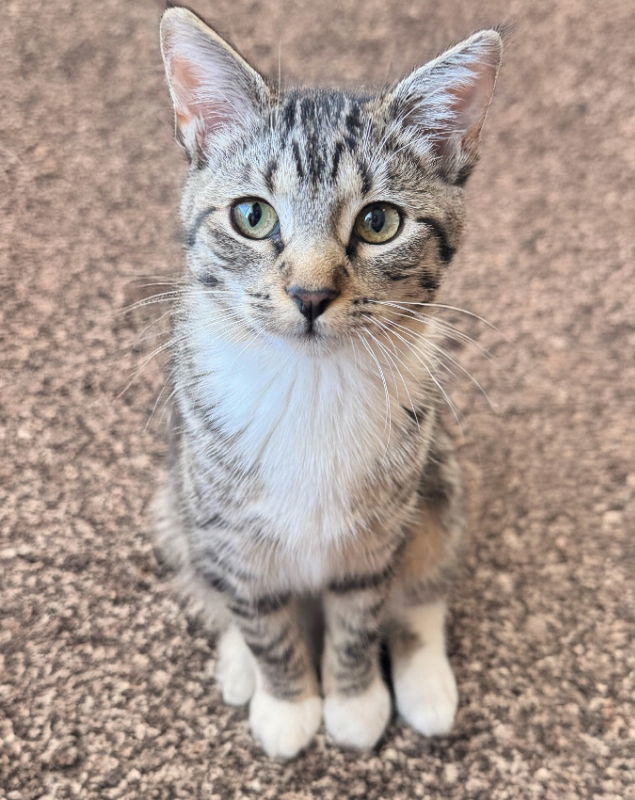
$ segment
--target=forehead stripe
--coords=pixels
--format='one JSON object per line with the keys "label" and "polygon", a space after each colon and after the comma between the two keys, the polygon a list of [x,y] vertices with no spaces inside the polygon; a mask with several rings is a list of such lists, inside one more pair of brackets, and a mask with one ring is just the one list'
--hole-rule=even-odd
{"label": "forehead stripe", "polygon": [[338,173],[341,155],[344,145],[342,141],[336,141],[333,157],[332,167],[330,175],[331,180],[334,181],[336,178]]}
{"label": "forehead stripe", "polygon": [[273,159],[268,165],[263,176],[265,185],[268,191],[272,194],[274,193],[273,180],[273,176],[277,168],[278,164],[276,159]]}
{"label": "forehead stripe", "polygon": [[299,178],[304,178],[304,169],[303,169],[301,156],[299,148],[297,141],[293,140],[292,149],[296,167],[297,173]]}

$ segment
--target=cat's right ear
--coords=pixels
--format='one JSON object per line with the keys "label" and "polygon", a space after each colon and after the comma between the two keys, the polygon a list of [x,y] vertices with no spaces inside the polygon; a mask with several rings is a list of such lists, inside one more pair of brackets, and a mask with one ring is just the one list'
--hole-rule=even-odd
{"label": "cat's right ear", "polygon": [[175,113],[175,125],[176,137],[193,163],[205,162],[207,149],[213,136],[222,130],[238,127],[249,128],[257,120],[268,102],[268,89],[263,79],[243,58],[192,12],[182,7],[170,7],[163,14],[160,28],[162,57]]}
{"label": "cat's right ear", "polygon": [[502,54],[502,38],[497,30],[483,30],[447,51],[433,61],[417,69],[399,83],[388,97],[392,100],[391,110],[400,122],[413,135],[413,146],[423,154],[434,158],[440,171],[452,182],[462,185],[477,161],[479,138],[494,88]]}

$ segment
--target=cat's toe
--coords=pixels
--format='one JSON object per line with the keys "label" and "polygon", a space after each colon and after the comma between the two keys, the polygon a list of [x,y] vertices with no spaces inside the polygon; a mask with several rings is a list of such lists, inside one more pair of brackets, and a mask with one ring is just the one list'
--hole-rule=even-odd
{"label": "cat's toe", "polygon": [[255,739],[259,742],[267,754],[272,758],[287,759],[294,757],[312,740],[320,725],[322,712],[322,699],[315,695],[296,701],[289,701],[276,698],[263,690],[258,688],[251,701],[250,706],[250,726]]}
{"label": "cat's toe", "polygon": [[243,705],[251,699],[255,689],[255,670],[252,656],[238,629],[232,626],[221,635],[218,644],[218,658],[216,668],[216,676],[224,702],[233,705]]}
{"label": "cat's toe", "polygon": [[338,694],[327,695],[324,705],[324,718],[327,731],[334,741],[343,746],[364,750],[372,748],[383,734],[391,713],[391,702],[388,690],[382,679],[378,676],[365,692],[349,696]]}
{"label": "cat's toe", "polygon": [[458,703],[458,693],[455,679],[447,657],[444,652],[432,651],[424,647],[412,655],[405,664],[392,666],[397,709],[406,722],[425,736],[439,736],[448,734],[452,727]]}

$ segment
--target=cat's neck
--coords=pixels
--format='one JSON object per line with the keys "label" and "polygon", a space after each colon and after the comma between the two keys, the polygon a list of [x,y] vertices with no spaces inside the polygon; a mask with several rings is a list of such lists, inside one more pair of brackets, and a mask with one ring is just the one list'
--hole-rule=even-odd
{"label": "cat's neck", "polygon": [[186,333],[193,371],[196,375],[196,401],[219,412],[236,431],[244,421],[260,414],[256,409],[264,407],[272,417],[287,413],[306,418],[343,413],[342,409],[348,404],[359,417],[381,415],[387,419],[407,408],[427,404],[431,377],[435,366],[431,359],[424,359],[416,347],[399,347],[400,343],[350,337],[333,344],[289,339],[252,331],[227,323],[220,314],[208,314],[204,322],[193,324],[191,318]]}

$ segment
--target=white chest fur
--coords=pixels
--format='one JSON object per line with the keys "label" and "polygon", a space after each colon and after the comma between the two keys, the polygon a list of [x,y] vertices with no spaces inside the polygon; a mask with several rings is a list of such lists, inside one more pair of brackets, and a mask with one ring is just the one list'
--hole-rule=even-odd
{"label": "white chest fur", "polygon": [[246,467],[257,466],[264,490],[257,506],[250,509],[266,520],[291,551],[333,543],[350,533],[353,526],[350,511],[350,499],[386,449],[389,438],[388,418],[398,412],[399,398],[396,393],[386,391],[376,366],[367,354],[347,347],[323,356],[311,356],[290,345],[261,340],[246,346],[223,338],[199,343],[196,352],[200,372],[206,375],[201,384],[203,402],[214,406],[214,417],[228,434],[235,434],[236,452]]}

